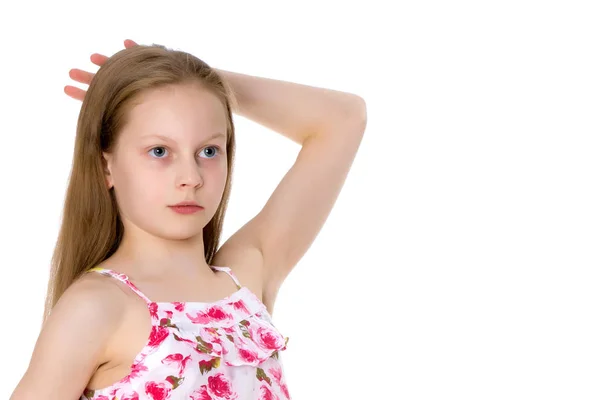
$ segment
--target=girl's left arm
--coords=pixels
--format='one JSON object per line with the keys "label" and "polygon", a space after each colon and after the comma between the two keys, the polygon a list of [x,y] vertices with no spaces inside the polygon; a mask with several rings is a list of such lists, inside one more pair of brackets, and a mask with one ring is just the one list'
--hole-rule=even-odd
{"label": "girl's left arm", "polygon": [[272,302],[285,278],[310,247],[324,224],[334,205],[348,174],[365,132],[367,116],[365,102],[359,95],[221,70],[217,70],[233,90],[237,103],[234,112],[283,135],[302,146],[294,164],[281,181],[261,211],[237,232],[236,238],[245,238],[256,246],[262,255],[263,273],[263,294],[268,302]]}

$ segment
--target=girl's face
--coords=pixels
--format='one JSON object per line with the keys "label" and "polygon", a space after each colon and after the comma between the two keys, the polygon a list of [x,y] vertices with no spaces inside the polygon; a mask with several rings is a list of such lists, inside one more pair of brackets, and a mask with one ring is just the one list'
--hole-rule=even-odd
{"label": "girl's face", "polygon": [[[140,229],[154,236],[170,239],[186,239],[202,233],[203,228],[215,214],[222,197],[227,177],[227,119],[225,110],[217,97],[196,85],[189,84],[151,90],[143,94],[140,101],[128,114],[128,123],[120,134],[114,154],[104,153],[108,169],[107,180],[108,188],[113,186],[125,228]],[[192,214],[179,214],[168,207],[187,200],[198,202],[204,209]]]}

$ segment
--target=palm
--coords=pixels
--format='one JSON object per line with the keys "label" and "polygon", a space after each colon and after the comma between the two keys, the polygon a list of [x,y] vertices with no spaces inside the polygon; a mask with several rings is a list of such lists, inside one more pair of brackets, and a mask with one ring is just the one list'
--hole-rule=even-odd
{"label": "palm", "polygon": [[[69,71],[69,76],[74,80],[81,83],[89,85],[91,82],[95,74],[90,72],[74,68]],[[77,100],[83,101],[83,100],[87,91],[73,86],[68,85],[64,87],[64,92],[69,96]],[[107,61],[109,57],[94,52],[90,58],[93,63],[99,66],[101,66]],[[124,41],[125,48],[130,48],[138,45],[137,43],[129,39]]]}

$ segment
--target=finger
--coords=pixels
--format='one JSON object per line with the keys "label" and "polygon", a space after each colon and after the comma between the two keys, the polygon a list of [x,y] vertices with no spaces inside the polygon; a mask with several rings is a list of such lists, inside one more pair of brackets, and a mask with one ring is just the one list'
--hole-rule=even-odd
{"label": "finger", "polygon": [[84,97],[85,97],[86,91],[83,90],[72,86],[65,86],[64,88],[64,92],[69,96],[77,100],[83,101]]}
{"label": "finger", "polygon": [[71,69],[69,72],[69,76],[74,80],[81,83],[87,84],[91,84],[91,82],[95,74],[85,71],[78,69]]}
{"label": "finger", "polygon": [[125,47],[128,48],[134,47],[138,45],[136,42],[130,39],[126,39],[124,42]]}
{"label": "finger", "polygon": [[95,64],[99,66],[101,66],[107,61],[109,57],[96,53],[95,53],[90,56],[90,60]]}

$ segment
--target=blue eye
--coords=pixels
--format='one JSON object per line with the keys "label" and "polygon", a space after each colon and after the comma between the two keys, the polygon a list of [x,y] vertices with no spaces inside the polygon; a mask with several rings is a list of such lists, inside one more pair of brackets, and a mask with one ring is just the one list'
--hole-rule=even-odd
{"label": "blue eye", "polygon": [[210,146],[202,150],[213,148],[214,150],[214,155],[213,157],[209,157],[209,158],[213,158],[217,156],[216,155],[220,152],[220,149],[218,147],[214,146]]}
{"label": "blue eye", "polygon": [[[158,153],[154,150],[161,149],[162,151],[158,152],[163,154],[167,151],[165,147],[161,146],[160,146],[152,148],[149,152],[150,153],[151,151],[153,155],[158,155],[158,157],[155,157],[160,159],[163,158],[160,154],[156,154]],[[216,146],[210,146],[202,150],[213,148],[214,150],[214,155],[207,158],[211,159],[216,157],[216,155],[220,153],[220,149]]]}
{"label": "blue eye", "polygon": [[[153,152],[153,154],[157,154],[154,151],[154,150],[159,149],[163,149],[163,152],[167,150],[163,147],[156,147],[152,148],[149,152]],[[161,158],[163,157],[159,157],[157,158]]]}

